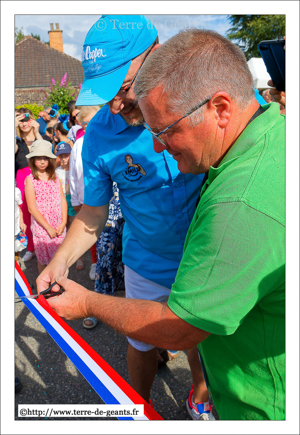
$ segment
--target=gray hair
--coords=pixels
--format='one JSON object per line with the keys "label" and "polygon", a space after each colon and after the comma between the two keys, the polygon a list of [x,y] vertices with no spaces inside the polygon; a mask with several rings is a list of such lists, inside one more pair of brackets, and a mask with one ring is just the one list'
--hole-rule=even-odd
{"label": "gray hair", "polygon": [[[167,109],[183,116],[194,107],[205,100],[211,98],[216,92],[226,91],[237,104],[241,110],[245,109],[255,98],[253,79],[242,50],[227,39],[216,32],[209,30],[188,29],[180,32],[166,42],[149,56],[137,77],[134,88],[135,94],[138,100],[146,98],[151,90],[159,86],[163,87],[162,93],[168,95]],[[204,106],[190,116],[190,124],[194,125],[203,120]]]}

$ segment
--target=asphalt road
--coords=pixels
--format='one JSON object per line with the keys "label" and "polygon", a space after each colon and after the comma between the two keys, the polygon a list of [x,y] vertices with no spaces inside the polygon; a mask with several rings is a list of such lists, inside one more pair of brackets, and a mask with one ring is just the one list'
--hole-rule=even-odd
{"label": "asphalt road", "polygon": [[[23,303],[16,303],[15,308],[15,370],[23,385],[22,391],[15,395],[15,420],[30,420],[17,416],[18,404],[99,404],[104,403],[99,396]],[[186,352],[179,352],[178,357],[158,370],[151,393],[154,409],[166,420],[191,420],[186,410],[185,402],[191,387],[192,379],[187,359]],[[107,326],[99,322],[93,330],[86,330],[82,325],[82,320],[67,322],[113,369],[129,383],[126,360],[127,340]],[[84,256],[86,268],[78,272],[74,265],[70,269],[69,277],[92,291],[94,282],[89,279],[89,270],[91,262],[91,257],[89,251]],[[38,275],[36,256],[28,262],[24,263],[20,257],[22,269],[34,293],[36,293],[36,287],[35,280]],[[84,416],[75,420],[88,420]],[[218,419],[215,408],[213,408],[214,415]],[[33,417],[35,421],[43,418]],[[123,297],[123,292],[119,292],[119,296]],[[66,418],[59,418],[63,420],[71,420]],[[98,418],[88,418],[94,421]],[[26,253],[22,252],[21,257]]]}

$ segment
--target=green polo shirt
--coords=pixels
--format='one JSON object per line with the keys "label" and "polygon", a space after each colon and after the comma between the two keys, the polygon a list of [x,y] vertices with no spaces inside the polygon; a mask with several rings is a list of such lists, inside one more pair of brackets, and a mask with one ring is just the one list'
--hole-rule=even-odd
{"label": "green polo shirt", "polygon": [[212,334],[198,346],[205,369],[209,388],[220,418],[225,420],[256,419],[281,420],[285,418],[285,117],[279,113],[279,104],[273,103],[263,106],[264,112],[249,124],[223,159],[218,168],[210,168],[207,181],[202,189],[200,201],[186,237],[183,257],[167,304],[174,313],[187,322]]}

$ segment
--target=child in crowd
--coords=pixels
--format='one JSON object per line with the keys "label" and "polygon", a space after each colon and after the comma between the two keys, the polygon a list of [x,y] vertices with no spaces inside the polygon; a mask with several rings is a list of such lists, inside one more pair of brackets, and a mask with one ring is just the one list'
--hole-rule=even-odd
{"label": "child in crowd", "polygon": [[29,159],[29,165],[31,169],[31,174],[25,179],[25,193],[29,211],[31,215],[31,229],[33,236],[33,241],[38,263],[38,268],[40,274],[53,257],[57,249],[64,239],[66,234],[67,212],[67,203],[60,181],[55,172],[55,161],[56,157],[51,150],[51,144],[44,140],[37,140],[31,147],[31,152],[25,156]]}
{"label": "child in crowd", "polygon": [[70,226],[71,222],[70,216],[76,216],[76,212],[73,207],[71,203],[70,183],[69,180],[69,164],[71,153],[71,146],[67,143],[63,142],[58,144],[56,150],[56,156],[59,162],[60,166],[56,169],[56,173],[62,185],[63,191],[65,195],[68,206],[68,213],[67,230]]}
{"label": "child in crowd", "polygon": [[[68,143],[72,149],[73,145],[73,142],[69,139],[68,134],[69,130],[67,128],[67,123],[58,122],[54,127],[54,131],[53,136],[54,134],[54,139],[52,151],[55,155],[56,154],[57,146],[62,143]],[[58,158],[57,158],[55,164],[56,168],[60,166],[60,162]]]}
{"label": "child in crowd", "polygon": [[15,187],[15,259],[18,263],[19,253],[19,251],[26,248],[19,245],[22,245],[16,241],[18,234],[19,236],[20,230],[21,230],[24,235],[26,231],[27,227],[23,220],[23,215],[22,210],[20,206],[23,203],[22,198],[21,192],[19,188]]}
{"label": "child in crowd", "polygon": [[49,138],[51,143],[55,142],[54,141],[54,128],[52,127],[48,127],[47,126],[46,131],[44,138],[46,141],[47,139],[45,136],[47,136]]}

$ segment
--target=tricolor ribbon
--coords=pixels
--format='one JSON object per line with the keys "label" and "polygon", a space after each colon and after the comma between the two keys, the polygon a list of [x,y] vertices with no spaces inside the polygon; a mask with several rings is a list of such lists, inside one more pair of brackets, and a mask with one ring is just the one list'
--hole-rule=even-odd
{"label": "tricolor ribbon", "polygon": [[[144,416],[122,417],[117,417],[121,420],[163,420],[161,416],[146,402],[142,399],[136,391],[107,363],[54,311],[43,296],[36,299],[23,299],[23,302],[76,367],[106,404],[137,405],[144,404]],[[18,264],[15,262],[15,289],[19,297],[32,294],[32,292],[27,280]]]}

